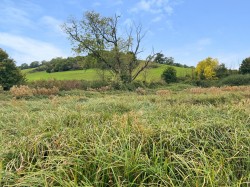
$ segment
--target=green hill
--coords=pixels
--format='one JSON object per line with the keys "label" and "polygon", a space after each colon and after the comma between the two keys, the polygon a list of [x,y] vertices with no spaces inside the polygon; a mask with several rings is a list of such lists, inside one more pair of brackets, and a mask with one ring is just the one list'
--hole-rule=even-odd
{"label": "green hill", "polygon": [[[21,71],[26,74],[26,79],[27,77],[28,81],[43,80],[53,79],[62,80],[88,80],[88,81],[101,79],[100,78],[100,69],[99,71],[95,69],[81,70],[69,71],[50,73],[48,73],[44,71],[40,72],[30,72],[34,69],[27,69]],[[161,64],[157,66],[159,67],[154,68],[150,68],[140,74],[137,79],[139,80],[154,81],[158,81],[161,79],[161,75],[164,70],[169,66],[167,65],[161,65]],[[174,67],[177,71],[177,76],[179,77],[183,77],[187,75],[191,75],[192,71],[192,68]],[[109,71],[105,71],[105,75],[110,75]]]}

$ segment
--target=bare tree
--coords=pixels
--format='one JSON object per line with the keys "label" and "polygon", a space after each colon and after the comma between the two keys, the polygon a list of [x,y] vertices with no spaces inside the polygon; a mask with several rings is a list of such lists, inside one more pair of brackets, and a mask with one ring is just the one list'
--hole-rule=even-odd
{"label": "bare tree", "polygon": [[68,36],[71,41],[73,46],[73,50],[78,53],[86,53],[91,54],[98,59],[98,62],[103,63],[116,77],[124,82],[130,82],[136,79],[141,72],[147,67],[149,63],[153,62],[155,55],[149,55],[143,63],[139,61],[138,56],[142,51],[140,46],[143,39],[145,35],[142,31],[142,26],[134,26],[129,28],[128,34],[124,37],[118,34],[118,24],[120,16],[115,15],[114,17],[102,17],[99,13],[93,12],[86,12],[82,20],[78,21],[74,19],[70,19],[68,22],[63,25],[63,29]]}

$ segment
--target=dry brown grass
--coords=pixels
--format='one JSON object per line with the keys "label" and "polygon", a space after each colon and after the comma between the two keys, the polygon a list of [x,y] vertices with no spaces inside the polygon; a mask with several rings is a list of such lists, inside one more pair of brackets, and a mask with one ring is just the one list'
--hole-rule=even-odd
{"label": "dry brown grass", "polygon": [[202,87],[188,89],[186,90],[188,93],[195,94],[204,94],[208,93],[213,94],[217,94],[217,95],[222,93],[225,92],[233,92],[240,91],[245,92],[249,91],[250,93],[250,86],[226,86],[224,87],[219,87],[221,88],[217,87],[204,88],[200,88]]}
{"label": "dry brown grass", "polygon": [[156,93],[156,95],[162,96],[166,96],[171,95],[171,91],[169,90],[157,90]]}
{"label": "dry brown grass", "polygon": [[111,90],[111,86],[102,86],[104,87],[96,88],[87,88],[88,91],[94,91],[103,92]]}
{"label": "dry brown grass", "polygon": [[46,95],[50,96],[51,95],[57,95],[59,91],[60,90],[56,87],[50,88],[36,88],[36,89],[28,87],[29,86],[22,85],[20,86],[13,86],[10,90],[10,91],[13,96],[18,98],[19,97],[31,96],[38,95]]}
{"label": "dry brown grass", "polygon": [[146,94],[146,90],[140,87],[139,87],[135,90],[138,95],[145,95]]}

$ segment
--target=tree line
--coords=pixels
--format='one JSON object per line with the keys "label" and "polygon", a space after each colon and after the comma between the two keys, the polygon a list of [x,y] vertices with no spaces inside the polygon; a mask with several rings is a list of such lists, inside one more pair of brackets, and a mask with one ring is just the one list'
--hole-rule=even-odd
{"label": "tree line", "polygon": [[[145,36],[141,25],[132,25],[126,29],[126,34],[120,32],[119,21],[121,16],[106,17],[92,11],[91,12],[87,11],[81,20],[71,19],[63,25],[63,31],[67,34],[73,45],[73,49],[79,56],[75,57],[61,58],[62,57],[55,58],[49,61],[43,61],[41,62],[35,61],[30,64],[21,64],[20,69],[34,68],[34,71],[45,71],[49,73],[63,71],[83,69],[94,68],[107,69],[113,74],[114,80],[124,83],[130,83],[136,79],[139,75],[153,63],[164,64],[181,67],[189,67],[179,63],[175,63],[173,57],[166,57],[161,53],[151,53],[143,60],[139,60],[139,55],[143,52],[142,45],[142,41]],[[16,84],[20,84],[25,81],[24,77],[16,66],[14,60],[10,58],[4,50],[0,49],[0,84],[6,90]],[[235,71],[227,69],[224,64],[219,64],[218,60],[210,57],[198,63],[192,78],[200,80],[211,80],[225,77],[231,74],[235,73]],[[168,68],[162,75],[164,80],[167,82],[176,81],[176,71],[174,68],[170,69]],[[246,74],[250,73],[250,58],[245,58],[239,68],[239,73]]]}

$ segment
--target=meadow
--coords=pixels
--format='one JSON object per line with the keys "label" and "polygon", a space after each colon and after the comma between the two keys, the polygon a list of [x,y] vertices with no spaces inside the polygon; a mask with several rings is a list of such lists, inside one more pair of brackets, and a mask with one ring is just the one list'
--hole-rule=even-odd
{"label": "meadow", "polygon": [[[84,80],[88,81],[99,80],[101,79],[100,74],[104,73],[99,71],[95,69],[80,70],[70,71],[47,73],[45,71],[32,73],[30,72],[34,69],[27,69],[21,71],[26,74],[26,77],[28,81],[34,81],[43,79],[46,80],[50,79],[65,80]],[[153,81],[157,81],[161,80],[161,75],[163,72],[168,66],[169,65],[163,65],[159,64],[158,67],[149,69],[138,76],[137,80],[145,80],[149,82]],[[177,76],[180,77],[184,77],[187,75],[191,75],[192,73],[192,69],[190,68],[176,67],[175,68],[177,71]],[[104,71],[105,75],[109,76],[110,72],[108,71]]]}
{"label": "meadow", "polygon": [[179,91],[175,89],[149,90],[137,90],[137,92],[113,91],[104,92],[75,90],[69,91],[62,91],[53,96],[33,96],[17,99],[7,92],[0,92],[0,128],[1,132],[0,161],[0,186],[7,186],[158,186],[250,186],[250,180],[250,86],[242,87],[204,88],[190,88]]}

